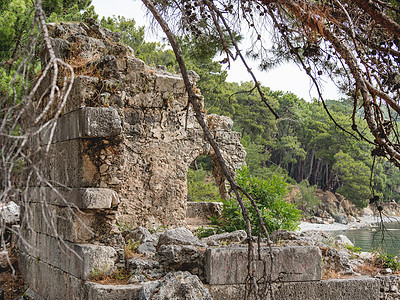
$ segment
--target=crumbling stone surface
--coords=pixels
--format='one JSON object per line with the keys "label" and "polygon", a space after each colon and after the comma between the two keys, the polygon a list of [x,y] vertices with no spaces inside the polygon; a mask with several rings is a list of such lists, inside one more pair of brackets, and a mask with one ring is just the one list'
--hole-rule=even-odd
{"label": "crumbling stone surface", "polygon": [[[151,68],[134,56],[134,50],[119,43],[119,35],[102,28],[93,19],[85,23],[48,24],[55,55],[71,65],[75,73],[72,89],[55,128],[42,131],[39,141],[29,141],[33,155],[44,176],[53,185],[32,184],[27,202],[22,205],[21,239],[17,242],[21,258],[27,265],[22,268],[28,286],[44,298],[57,299],[55,285],[60,282],[63,296],[72,299],[100,299],[109,293],[110,299],[132,295],[146,298],[153,284],[141,289],[95,288],[91,285],[79,286],[97,272],[108,274],[119,268],[128,266],[134,272],[130,282],[135,283],[158,279],[169,271],[183,268],[201,276],[203,268],[203,253],[197,248],[206,246],[186,228],[176,228],[185,225],[187,201],[187,172],[190,165],[199,155],[208,155],[213,163],[213,175],[223,198],[227,196],[226,182],[214,152],[206,140],[190,106],[181,76],[167,72],[164,67]],[[228,117],[208,115],[202,110],[206,123],[219,146],[231,173],[244,164],[245,152],[240,142],[240,134],[232,131],[232,120]],[[192,292],[207,295],[191,274],[182,273],[176,278],[172,276],[157,289],[159,300],[169,293],[174,296],[186,289],[189,296]],[[137,252],[158,259],[149,267],[127,261],[125,243],[129,240],[140,242]],[[134,225],[155,229],[167,226],[174,228],[158,236],[141,227],[122,233],[122,228],[132,228]],[[41,83],[38,94],[45,92],[51,80],[46,77]],[[42,67],[50,60],[45,46],[41,52]],[[200,77],[191,70],[190,76],[194,90],[199,92],[195,84]],[[40,151],[36,151],[39,145],[50,145],[46,159]],[[34,105],[47,105],[45,96]],[[33,114],[24,118],[28,123]],[[188,286],[185,279],[194,281]],[[55,107],[62,99],[55,99]],[[68,292],[76,287],[74,293]]]}
{"label": "crumbling stone surface", "polygon": [[[191,108],[186,115],[187,97],[183,80],[179,75],[169,73],[161,68],[151,68],[134,56],[133,50],[118,43],[118,36],[93,24],[76,23],[68,24],[51,25],[52,42],[56,55],[70,63],[74,68],[77,76],[64,110],[65,114],[61,119],[53,141],[57,141],[50,153],[46,175],[57,183],[73,188],[108,188],[117,192],[119,200],[118,210],[120,222],[156,228],[161,225],[184,225],[186,212],[187,188],[186,176],[190,163],[200,155],[207,155],[213,160],[213,173],[223,197],[227,194],[224,177],[213,151],[206,140]],[[232,120],[228,117],[208,115],[204,112],[205,119],[220,148],[229,168],[233,171],[244,163],[245,151],[240,142],[240,134],[232,131]],[[191,72],[192,84],[199,79],[197,74]],[[41,62],[46,62],[49,56],[43,50]],[[60,153],[64,153],[63,160],[59,159]],[[46,132],[42,140],[46,142]],[[48,86],[44,81],[43,88]]]}
{"label": "crumbling stone surface", "polygon": [[159,248],[163,245],[191,245],[195,246],[204,247],[205,245],[196,237],[195,237],[191,231],[183,227],[178,228],[169,230],[166,231],[161,234],[158,241],[157,248]]}
{"label": "crumbling stone surface", "polygon": [[132,240],[137,241],[141,243],[151,242],[154,243],[157,241],[157,237],[151,234],[147,228],[139,226],[131,230],[122,233],[126,241],[128,240]]}
{"label": "crumbling stone surface", "polygon": [[16,224],[19,222],[20,214],[20,208],[15,202],[11,201],[2,207],[0,203],[0,217],[1,221],[0,222],[9,226],[12,225]]}
{"label": "crumbling stone surface", "polygon": [[376,277],[380,282],[380,298],[378,299],[392,300],[396,299],[400,299],[400,277],[395,275],[390,275],[392,276],[376,276]]}
{"label": "crumbling stone surface", "polygon": [[162,245],[158,250],[155,256],[155,258],[162,266],[164,270],[169,271],[188,271],[192,274],[197,275],[202,279],[204,278],[204,251],[201,251],[197,248],[191,245]]}
{"label": "crumbling stone surface", "polygon": [[159,283],[155,288],[152,295],[151,299],[154,300],[174,299],[201,300],[213,300],[207,288],[204,287],[204,286],[198,277],[187,272],[180,272],[168,273]]}
{"label": "crumbling stone surface", "polygon": [[233,232],[229,232],[213,235],[209,237],[201,239],[201,242],[206,244],[210,246],[215,246],[223,244],[241,243],[242,242],[247,238],[247,233],[243,230],[238,230]]}

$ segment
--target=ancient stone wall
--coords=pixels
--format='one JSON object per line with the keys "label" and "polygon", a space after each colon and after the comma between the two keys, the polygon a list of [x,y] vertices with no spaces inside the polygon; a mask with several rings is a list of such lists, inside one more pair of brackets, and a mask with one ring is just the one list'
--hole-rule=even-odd
{"label": "ancient stone wall", "polygon": [[[50,181],[51,187],[38,177],[37,185],[30,188],[28,202],[22,204],[20,237],[17,243],[20,255],[20,263],[26,282],[31,289],[45,298],[56,299],[68,294],[71,299],[82,297],[76,295],[93,272],[110,272],[125,263],[123,239],[120,232],[121,226],[138,225],[154,228],[165,225],[174,226],[185,225],[187,193],[187,172],[190,164],[200,155],[208,155],[214,162],[214,174],[221,191],[225,192],[225,181],[212,150],[206,141],[190,107],[186,111],[187,97],[182,78],[178,75],[169,73],[163,68],[151,68],[134,56],[133,50],[119,43],[117,35],[96,25],[76,24],[50,25],[53,45],[56,55],[72,65],[76,74],[70,96],[54,131],[50,129],[42,133],[40,144],[51,144],[49,153],[40,164],[44,177]],[[220,147],[229,167],[232,171],[244,164],[245,152],[240,142],[240,134],[232,131],[231,118],[214,115],[207,115],[204,111],[206,122]],[[48,54],[43,50],[42,57],[43,66],[48,59]],[[193,89],[199,76],[192,71]],[[44,80],[40,92],[46,91],[49,83]],[[36,149],[38,144],[33,144],[32,149]],[[38,161],[42,158],[39,152]]]}
{"label": "ancient stone wall", "polygon": [[[73,65],[77,73],[71,95],[64,110],[65,114],[61,119],[57,128],[50,160],[46,167],[48,176],[59,184],[71,188],[106,188],[116,192],[120,202],[117,209],[120,221],[144,226],[163,225],[182,225],[185,219],[187,186],[186,178],[189,165],[200,155],[209,155],[215,164],[213,172],[222,192],[225,192],[225,180],[220,172],[218,163],[198,124],[190,107],[186,115],[187,97],[183,81],[179,75],[171,74],[161,68],[150,68],[134,56],[133,50],[118,43],[114,34],[95,25],[89,27],[83,23],[53,26],[53,44],[59,56]],[[232,122],[228,117],[203,114],[218,143],[227,162],[232,171],[244,164],[245,152],[240,143],[240,134],[232,131]],[[192,80],[194,85],[198,76],[193,72]],[[47,61],[45,52],[42,60]]]}

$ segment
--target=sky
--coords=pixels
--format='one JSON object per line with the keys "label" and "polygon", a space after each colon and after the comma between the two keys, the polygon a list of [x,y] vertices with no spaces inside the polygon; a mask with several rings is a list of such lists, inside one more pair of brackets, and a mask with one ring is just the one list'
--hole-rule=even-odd
{"label": "sky", "polygon": [[[312,98],[317,98],[317,92],[312,86],[309,77],[294,64],[285,64],[267,72],[258,70],[256,62],[248,60],[249,63],[258,80],[265,86],[270,88],[275,91],[279,90],[284,92],[289,91],[309,102]],[[147,12],[141,1],[137,0],[92,0],[92,3],[100,17],[116,16],[123,16],[127,18],[133,18],[138,26],[144,26],[149,29],[146,32],[146,41],[160,40],[164,37],[163,33],[156,29],[150,29],[151,16]],[[228,81],[237,82],[250,81],[251,77],[241,63],[238,61],[231,64],[231,68],[228,70]],[[340,95],[337,90],[336,86],[326,78],[323,85],[323,97],[326,99],[339,99]]]}

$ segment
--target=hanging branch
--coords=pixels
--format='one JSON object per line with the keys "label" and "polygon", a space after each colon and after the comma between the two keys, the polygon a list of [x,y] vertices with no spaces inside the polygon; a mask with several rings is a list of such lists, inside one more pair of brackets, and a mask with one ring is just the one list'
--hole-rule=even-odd
{"label": "hanging branch", "polygon": [[[151,0],[142,0],[145,5],[150,11],[159,24],[166,35],[172,47],[179,65],[188,96],[188,101],[192,106],[195,113],[195,116],[203,131],[207,140],[213,149],[223,172],[231,187],[241,208],[244,220],[245,220],[248,238],[248,267],[247,282],[250,282],[250,289],[246,291],[246,300],[253,292],[255,299],[259,299],[258,291],[259,289],[255,276],[255,266],[254,261],[256,260],[251,227],[250,219],[242,198],[240,192],[243,192],[251,202],[257,213],[260,225],[269,243],[269,236],[256,204],[250,195],[235,183],[234,176],[228,168],[219,148],[212,135],[204,119],[199,101],[200,97],[194,93],[193,89],[188,76],[187,69],[177,42],[168,25],[158,11]],[[269,281],[271,299],[274,299],[272,291],[272,283],[270,279]],[[270,247],[271,268],[272,266],[273,258],[271,246]]]}

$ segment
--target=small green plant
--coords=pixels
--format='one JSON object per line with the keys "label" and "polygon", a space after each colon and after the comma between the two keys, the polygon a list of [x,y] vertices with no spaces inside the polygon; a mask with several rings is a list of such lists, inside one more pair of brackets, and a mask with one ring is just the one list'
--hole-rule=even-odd
{"label": "small green plant", "polygon": [[118,269],[113,275],[114,278],[118,280],[125,280],[129,278],[130,278],[131,274],[127,269],[121,268],[122,269]]}
{"label": "small green plant", "polygon": [[208,227],[200,226],[195,232],[195,236],[196,236],[201,239],[202,238],[208,237],[217,233],[218,233],[218,229],[214,227]]}
{"label": "small green plant", "polygon": [[347,250],[357,253],[359,253],[363,250],[361,249],[363,248],[354,246],[348,244],[344,245],[346,246]]}
{"label": "small green plant", "polygon": [[138,241],[128,240],[125,245],[124,250],[124,251],[126,258],[132,258],[136,252],[137,249],[140,244],[140,241]]}
{"label": "small green plant", "polygon": [[393,254],[380,252],[382,253],[376,253],[375,259],[374,262],[375,265],[382,268],[389,268],[393,270],[394,271],[400,270],[400,262],[398,257]]}
{"label": "small green plant", "polygon": [[93,269],[88,277],[92,280],[98,281],[96,280],[102,280],[106,278],[110,272],[108,265],[106,265],[101,268],[101,269],[97,267],[93,268]]}
{"label": "small green plant", "polygon": [[134,228],[135,226],[134,224],[126,222],[119,222],[116,224],[121,232],[124,231],[130,230]]}

